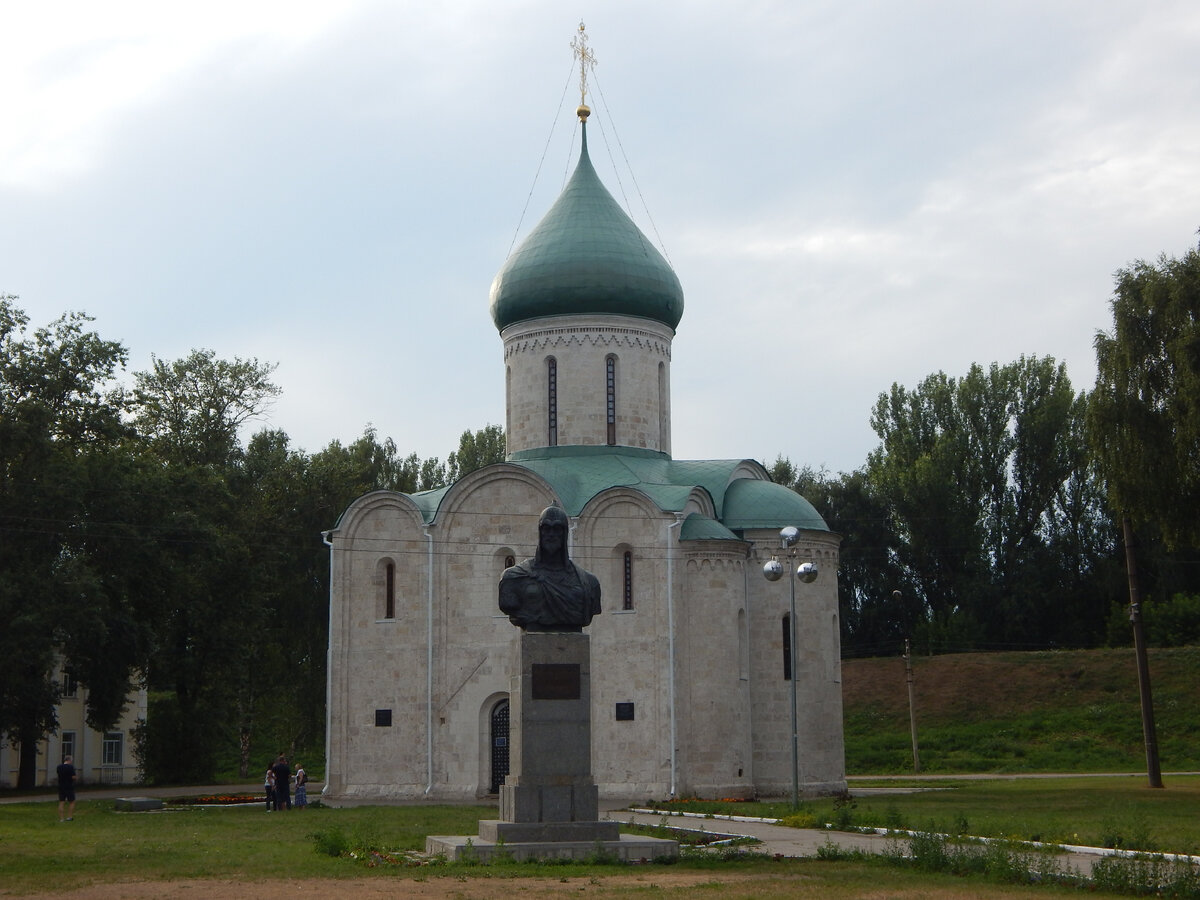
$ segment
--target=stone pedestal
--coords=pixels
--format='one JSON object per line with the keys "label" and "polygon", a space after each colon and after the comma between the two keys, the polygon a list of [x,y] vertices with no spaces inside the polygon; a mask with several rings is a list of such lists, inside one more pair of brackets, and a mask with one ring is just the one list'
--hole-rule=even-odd
{"label": "stone pedestal", "polygon": [[484,860],[502,851],[516,858],[582,858],[599,853],[613,854],[628,860],[679,855],[676,841],[621,836],[618,822],[599,821],[598,792],[592,775],[590,751],[590,637],[581,633],[522,633],[520,639],[520,672],[512,678],[510,698],[510,772],[500,790],[500,819],[480,821],[479,839],[433,836],[427,838],[427,852],[442,853],[457,860],[469,852]]}

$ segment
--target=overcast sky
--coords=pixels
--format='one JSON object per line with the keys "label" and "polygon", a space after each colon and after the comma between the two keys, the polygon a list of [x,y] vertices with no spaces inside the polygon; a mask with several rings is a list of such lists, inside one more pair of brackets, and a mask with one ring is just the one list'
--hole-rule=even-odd
{"label": "overcast sky", "polygon": [[837,472],[858,468],[878,442],[868,423],[874,400],[896,382],[912,387],[928,374],[1036,355],[1064,361],[1077,391],[1094,383],[1093,334],[1109,326],[1113,272],[1135,260],[1186,253],[1200,228],[1200,4],[1192,0],[940,2],[644,2],[281,2],[0,2],[0,292],[14,293],[37,327],[72,309],[88,312],[101,335],[128,346],[131,372],[200,349],[276,363],[281,395],[266,421],[308,452],[358,437],[369,423],[406,453],[445,458],[463,430],[504,423],[502,346],[488,313],[488,288],[518,233],[523,238],[550,206],[577,154],[577,79],[569,45],[582,16],[596,60],[588,144],[603,181],[671,260],[686,293],[672,364],[675,458],[777,457]]}

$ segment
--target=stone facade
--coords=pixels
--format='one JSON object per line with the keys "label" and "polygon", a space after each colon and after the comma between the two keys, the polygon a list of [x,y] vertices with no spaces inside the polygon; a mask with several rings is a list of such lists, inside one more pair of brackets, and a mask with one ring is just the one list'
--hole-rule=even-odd
{"label": "stone facade", "polygon": [[[515,324],[502,331],[506,371],[507,447],[509,454],[550,445],[605,445],[609,443],[608,388],[609,360],[613,365],[615,403],[611,443],[670,453],[670,360],[673,331],[664,324],[645,319],[590,316],[555,316]],[[550,441],[550,394],[547,371],[552,359],[555,366],[555,435]]]}
{"label": "stone facade", "polygon": [[[558,500],[551,486],[517,465],[500,464],[469,475],[444,495],[434,523],[426,524],[412,498],[389,492],[370,493],[350,506],[332,537],[335,559],[331,608],[328,799],[341,801],[419,798],[468,799],[493,794],[492,714],[506,701],[520,633],[496,607],[497,584],[505,565],[532,552],[540,510]],[[614,488],[595,498],[573,520],[571,557],[601,580],[605,611],[592,622],[593,766],[601,797],[630,797],[783,795],[791,788],[789,683],[785,677],[782,622],[791,602],[787,584],[765,582],[760,569],[779,541],[773,530],[738,541],[680,541],[678,528],[685,515],[705,512],[695,500],[679,513],[665,513],[634,489]],[[798,557],[817,561],[823,575],[812,585],[797,585],[799,636],[797,675],[801,783],[807,794],[844,790],[836,577],[838,537],[828,533],[806,532]],[[387,565],[394,565],[394,615],[386,618]],[[631,609],[625,609],[625,552],[630,552]]]}

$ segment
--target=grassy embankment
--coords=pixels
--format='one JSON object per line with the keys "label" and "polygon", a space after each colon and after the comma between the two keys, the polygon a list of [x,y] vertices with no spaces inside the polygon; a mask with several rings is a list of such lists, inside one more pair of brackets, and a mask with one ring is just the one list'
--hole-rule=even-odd
{"label": "grassy embankment", "polygon": [[[920,762],[924,773],[1146,772],[1135,657],[1132,649],[1111,650],[1027,652],[913,657]],[[906,774],[913,772],[907,689],[902,658],[843,661],[843,693],[847,771],[849,775]],[[1159,752],[1163,771],[1200,771],[1200,647],[1152,649],[1149,654]]]}

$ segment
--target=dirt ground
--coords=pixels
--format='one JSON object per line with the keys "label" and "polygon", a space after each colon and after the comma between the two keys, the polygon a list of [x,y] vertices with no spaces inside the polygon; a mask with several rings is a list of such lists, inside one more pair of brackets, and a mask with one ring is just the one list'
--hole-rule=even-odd
{"label": "dirt ground", "polygon": [[226,880],[188,880],[165,882],[133,882],[89,886],[51,896],[85,900],[149,900],[153,898],[171,898],[175,900],[242,898],[265,900],[300,897],[370,898],[374,897],[449,898],[456,900],[511,900],[515,895],[539,897],[592,897],[659,890],[682,895],[699,884],[739,883],[748,888],[753,877],[730,875],[727,879],[716,873],[657,872],[597,877],[496,878],[455,876],[431,877],[423,880],[380,877],[350,880],[332,879],[297,881],[288,880],[261,882]]}
{"label": "dirt ground", "polygon": [[174,900],[208,900],[212,898],[248,898],[252,900],[281,900],[296,897],[366,898],[387,897],[477,900],[566,897],[602,898],[653,897],[717,897],[738,900],[794,900],[798,898],[853,898],[857,900],[1006,900],[1030,897],[1028,887],[966,883],[950,886],[891,886],[884,881],[865,889],[833,884],[819,877],[659,871],[601,876],[514,878],[470,877],[454,875],[423,879],[378,877],[362,879],[281,880],[262,882],[227,880],[185,880],[166,882],[138,882],[90,886],[63,893],[35,896],[95,900],[145,900],[159,897]]}

